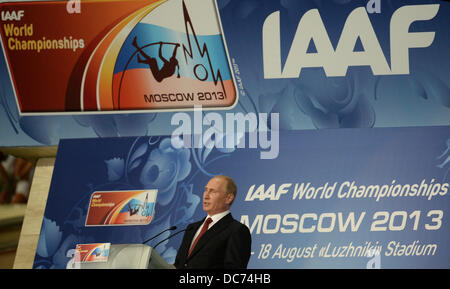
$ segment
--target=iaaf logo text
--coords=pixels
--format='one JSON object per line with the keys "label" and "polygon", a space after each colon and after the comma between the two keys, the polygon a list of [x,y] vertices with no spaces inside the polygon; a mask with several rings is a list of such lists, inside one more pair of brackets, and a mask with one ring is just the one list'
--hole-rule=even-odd
{"label": "iaaf logo text", "polygon": [[[303,68],[322,67],[328,77],[337,76],[345,76],[349,66],[370,66],[374,75],[392,75],[409,74],[409,52],[411,48],[426,48],[432,44],[435,36],[435,32],[410,32],[409,28],[415,21],[424,21],[433,19],[437,15],[440,4],[432,4],[428,5],[406,5],[393,12],[390,22],[390,67],[384,54],[365,7],[355,8],[347,17],[335,50],[332,44],[326,28],[318,9],[311,9],[302,16],[299,22],[286,59],[281,59],[280,11],[273,12],[265,20],[262,28],[263,48],[264,79],[286,78],[299,78]],[[359,38],[364,48],[364,51],[354,51],[355,45]],[[308,48],[311,41],[313,41],[317,52],[308,54]],[[379,5],[367,10],[371,13],[379,11]]]}
{"label": "iaaf logo text", "polygon": [[20,10],[16,11],[1,11],[1,20],[4,21],[12,21],[10,20],[20,21],[24,16],[25,15],[24,10]]}
{"label": "iaaf logo text", "polygon": [[[1,11],[1,20],[4,21],[21,21],[22,19],[25,15],[25,11],[23,10],[19,10],[17,11],[13,10],[11,11]],[[69,0],[66,5],[66,9],[67,13],[72,14],[77,13],[77,14],[81,13],[81,1],[79,0]]]}
{"label": "iaaf logo text", "polygon": [[[171,122],[172,126],[178,126],[173,132],[171,138],[171,143],[174,148],[211,148],[215,147],[220,149],[224,148],[228,149],[245,148],[246,144],[246,132],[248,132],[248,148],[257,148],[259,140],[259,147],[264,150],[260,152],[260,159],[273,159],[279,156],[279,113],[270,113],[270,121],[267,113],[225,113],[225,120],[222,115],[216,112],[203,113],[201,106],[195,106],[193,120],[189,114],[184,112],[175,113],[172,117]],[[267,126],[270,122],[270,128]]]}

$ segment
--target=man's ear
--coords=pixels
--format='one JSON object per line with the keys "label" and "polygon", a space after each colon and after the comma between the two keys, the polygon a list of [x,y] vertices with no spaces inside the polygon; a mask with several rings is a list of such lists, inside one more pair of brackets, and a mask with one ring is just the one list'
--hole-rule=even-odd
{"label": "man's ear", "polygon": [[231,204],[234,200],[235,196],[231,193],[228,193],[226,198],[226,202],[228,205],[232,205]]}

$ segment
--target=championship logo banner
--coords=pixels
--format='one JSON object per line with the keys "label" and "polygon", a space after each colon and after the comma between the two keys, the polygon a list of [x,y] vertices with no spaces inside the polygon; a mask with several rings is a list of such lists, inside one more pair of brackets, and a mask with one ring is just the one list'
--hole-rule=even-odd
{"label": "championship logo banner", "polygon": [[[171,135],[181,127],[180,112],[192,117],[198,107],[208,112],[208,117],[197,120],[211,126],[211,119],[219,116],[258,117],[258,128],[297,130],[448,126],[450,105],[449,78],[450,64],[448,50],[450,43],[447,30],[450,2],[439,0],[409,0],[405,1],[357,0],[336,1],[296,0],[138,0],[108,1],[79,0],[57,1],[11,1],[0,4],[0,30],[2,47],[0,59],[0,147],[57,146],[60,139],[149,135]],[[269,120],[266,125],[260,116],[277,114],[279,119],[275,128]],[[226,126],[216,121],[213,129]],[[196,135],[201,124],[193,126]]]}
{"label": "championship logo banner", "polygon": [[152,220],[154,213],[154,207],[156,199],[157,190],[146,190],[142,191],[125,191],[103,192],[95,192],[92,194],[87,217],[86,218],[86,226],[99,226],[122,225],[148,225]]}
{"label": "championship logo banner", "polygon": [[[20,113],[58,113],[67,112],[132,111],[188,109],[198,105],[215,109],[231,108],[238,100],[220,27],[216,16],[216,9],[213,1],[137,1],[84,1],[81,13],[70,14],[68,2],[18,2],[1,4],[1,30],[2,42]],[[53,15],[49,19],[41,15]]]}
{"label": "championship logo banner", "polygon": [[83,263],[100,262],[107,262],[109,254],[110,248],[111,243],[96,243],[94,244],[77,244],[76,248],[75,257],[75,262]]}
{"label": "championship logo banner", "polygon": [[[175,225],[180,232],[192,223],[205,217],[202,202],[205,185],[213,175],[222,174],[233,178],[239,190],[230,211],[234,218],[247,226],[252,236],[251,253],[248,269],[351,268],[449,268],[450,248],[448,218],[450,207],[450,127],[354,129],[280,132],[279,155],[273,159],[260,159],[260,150],[256,148],[219,149],[174,147],[169,136],[62,140],[59,147],[34,262],[34,268],[65,268],[72,256],[69,252],[78,244],[109,242],[113,244],[146,244],[153,247],[168,263],[174,263],[184,234],[171,234],[167,230]],[[93,212],[92,203],[101,195],[100,207],[112,202],[107,197],[124,200],[129,191],[157,190],[158,194],[153,206],[157,212],[148,226],[114,226],[90,227],[85,224]],[[137,211],[137,205],[122,206],[126,214]]]}

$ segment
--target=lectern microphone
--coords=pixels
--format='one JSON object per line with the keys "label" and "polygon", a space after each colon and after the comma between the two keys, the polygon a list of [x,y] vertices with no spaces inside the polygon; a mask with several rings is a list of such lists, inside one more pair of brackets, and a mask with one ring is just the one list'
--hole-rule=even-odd
{"label": "lectern microphone", "polygon": [[143,242],[142,244],[145,244],[150,241],[159,236],[165,232],[171,230],[175,230],[178,228],[175,226],[173,226],[169,228],[164,230],[152,237]]}
{"label": "lectern microphone", "polygon": [[165,241],[173,237],[182,232],[184,232],[192,229],[192,227],[186,229],[184,229],[177,232],[164,239],[155,245],[153,248],[154,249],[159,245]]}

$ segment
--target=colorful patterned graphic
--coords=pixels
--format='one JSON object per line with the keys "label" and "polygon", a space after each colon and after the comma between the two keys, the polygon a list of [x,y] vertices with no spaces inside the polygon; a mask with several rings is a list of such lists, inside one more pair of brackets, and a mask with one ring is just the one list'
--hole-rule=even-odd
{"label": "colorful patterned graphic", "polygon": [[83,263],[98,262],[107,262],[109,254],[110,248],[111,243],[95,243],[93,244],[77,244],[76,249],[75,258],[75,262]]}
{"label": "colorful patterned graphic", "polygon": [[[124,110],[188,109],[196,105],[218,108],[234,106],[237,96],[228,60],[213,1],[171,0],[136,1],[84,1],[81,13],[73,15],[66,12],[66,2],[27,2],[5,3],[1,5],[2,12],[21,11],[21,18],[3,17],[1,25],[2,42],[14,87],[20,113],[47,113],[71,111],[76,112],[84,111],[89,112]],[[43,13],[56,16],[42,18]],[[52,86],[52,92],[47,91]]]}
{"label": "colorful patterned graphic", "polygon": [[[118,57],[112,56],[112,60],[117,58],[112,85],[113,91],[113,99],[100,100],[100,107],[108,109],[109,104],[114,110],[149,108],[186,108],[198,105],[209,107],[232,106],[236,100],[236,94],[221,36],[216,18],[209,18],[204,21],[196,15],[215,13],[214,6],[211,1],[204,2],[194,1],[189,2],[189,10],[185,1],[170,1],[161,5],[139,22],[131,32],[123,45]],[[157,15],[174,15],[170,19]]]}
{"label": "colorful patterned graphic", "polygon": [[98,226],[121,225],[148,225],[153,218],[155,201],[156,201],[157,190],[141,190],[139,191],[124,191],[102,192],[96,192],[92,193],[88,214],[86,218],[86,226]]}

